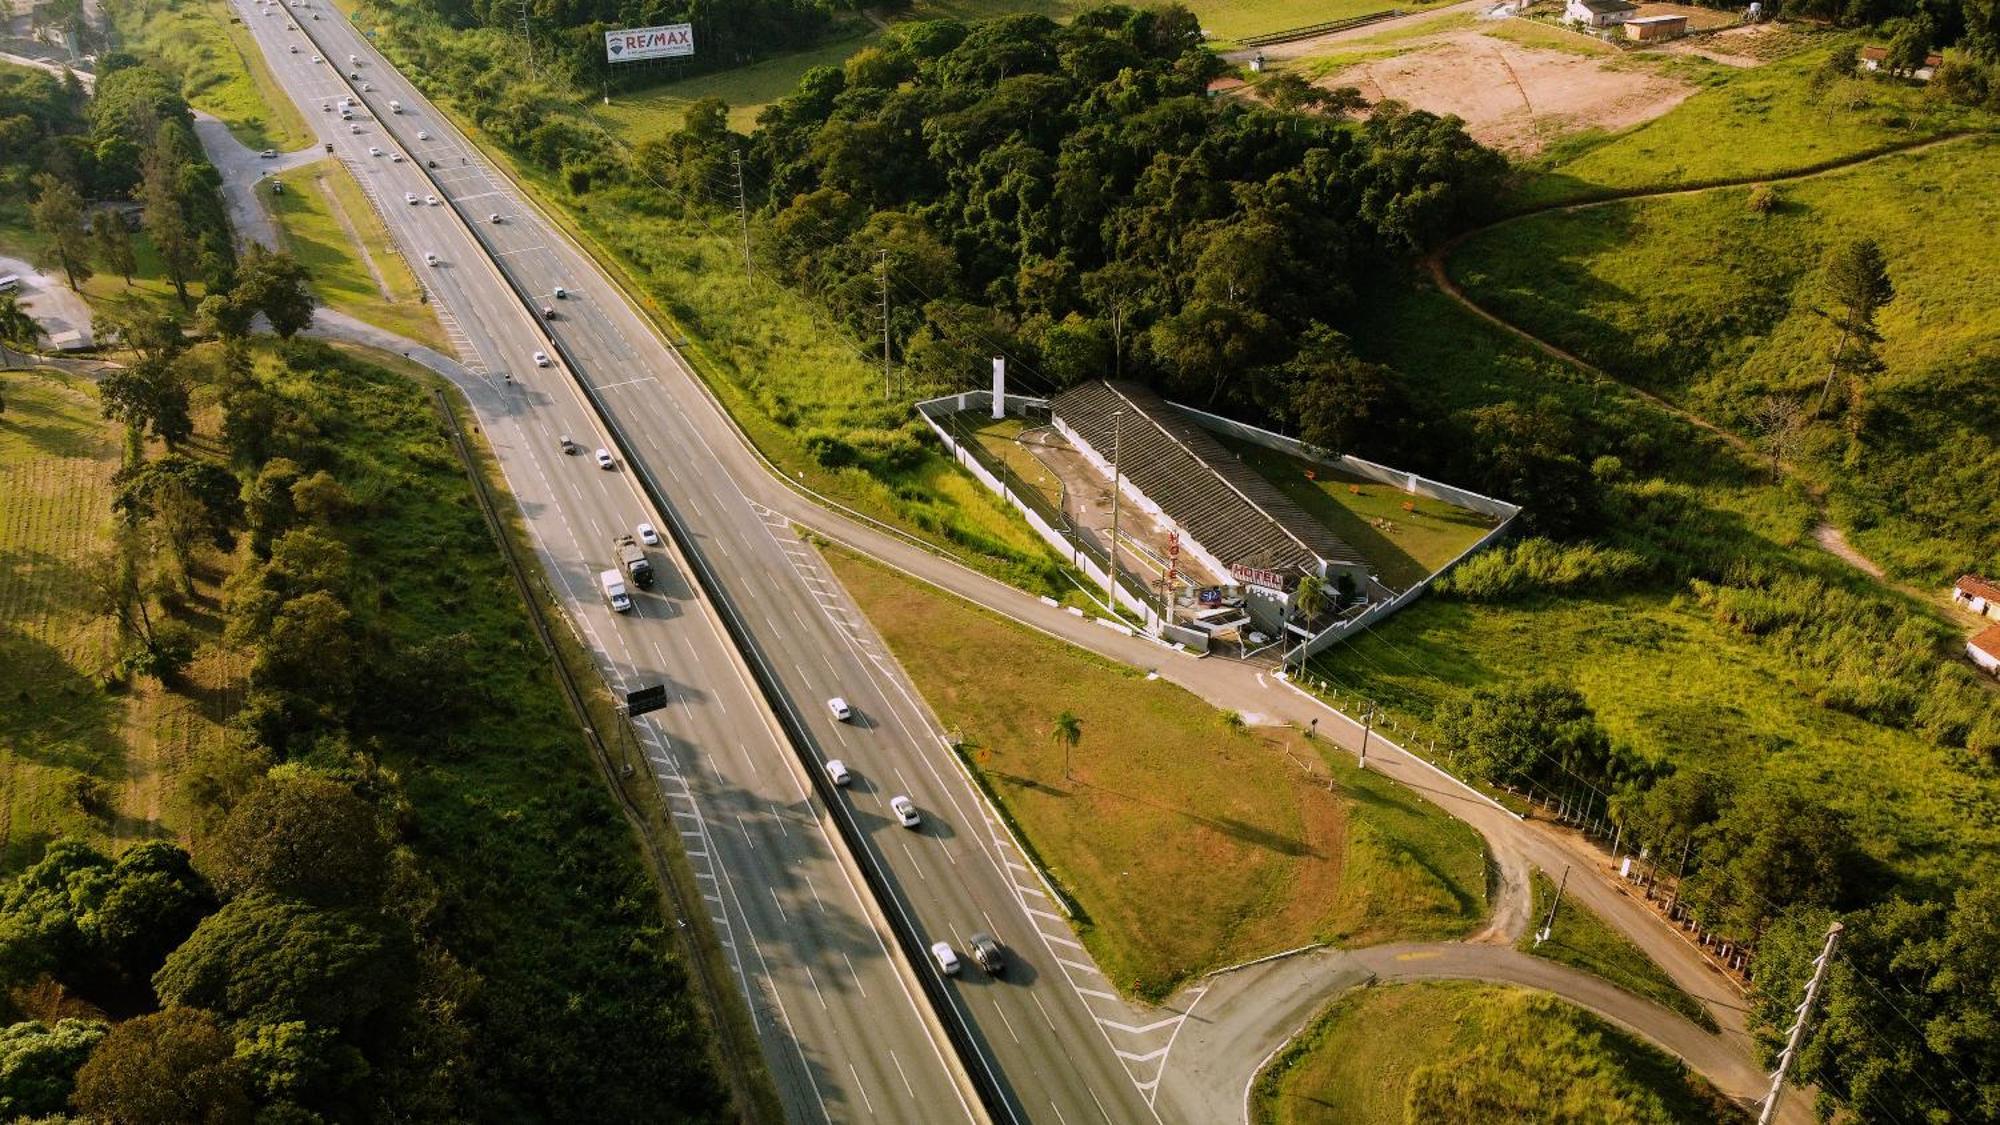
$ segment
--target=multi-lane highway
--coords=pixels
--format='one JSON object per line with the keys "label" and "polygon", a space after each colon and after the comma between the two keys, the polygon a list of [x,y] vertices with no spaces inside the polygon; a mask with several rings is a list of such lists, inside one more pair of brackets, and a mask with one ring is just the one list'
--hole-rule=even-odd
{"label": "multi-lane highway", "polygon": [[[436,298],[441,318],[474,376],[472,399],[537,543],[542,564],[617,689],[661,682],[669,687],[670,707],[645,719],[639,731],[679,827],[720,940],[756,1017],[768,1064],[791,1114],[800,1119],[929,1121],[977,1118],[977,1107],[906,963],[897,959],[878,912],[829,835],[832,827],[705,599],[691,588],[686,567],[667,544],[652,553],[662,578],[629,615],[612,613],[595,585],[598,571],[615,565],[611,539],[645,521],[665,527],[625,465],[602,471],[592,453],[612,444],[561,367],[537,368],[531,356],[551,349],[532,316],[510,292],[464,222],[447,205],[422,202],[441,189],[424,177],[419,160],[462,165],[458,150],[417,139],[417,132],[450,134],[410,112],[407,151],[366,104],[347,122],[337,112],[342,96],[387,105],[314,58],[338,58],[295,31],[294,14],[245,3],[244,10],[282,83],[391,219],[403,251]],[[459,205],[504,217],[499,231],[524,241],[533,237],[513,202],[486,195]],[[372,63],[342,67],[378,86],[381,66]],[[588,308],[590,287],[572,281],[579,291],[563,308]],[[576,456],[560,451],[565,435],[582,447]]]}
{"label": "multi-lane highway", "polygon": [[[1141,1012],[1118,999],[934,728],[930,715],[849,600],[778,512],[791,503],[677,356],[592,262],[539,213],[331,7],[238,4],[281,83],[378,202],[403,252],[431,288],[458,352],[486,376],[475,401],[549,567],[615,686],[667,682],[675,703],[648,721],[642,735],[705,884],[719,933],[733,954],[789,1114],[800,1119],[940,1121],[980,1115],[962,1073],[999,1092],[999,1116],[1025,1120],[1131,1122],[1152,1119],[1159,1072],[1181,1016]],[[689,558],[629,616],[611,614],[593,588],[595,570],[612,565],[610,537],[649,515],[641,483],[663,504],[654,522],[681,528]],[[940,939],[959,949],[980,929],[996,935],[1009,951],[1009,971],[995,978],[970,966],[945,979],[921,952]],[[832,816],[845,818],[883,895],[873,903],[845,864]],[[857,777],[827,808],[807,783],[829,757],[845,760]],[[901,828],[888,804],[907,794],[924,814],[920,828]],[[902,959],[878,920],[885,916],[912,938],[916,956]],[[940,1020],[962,1029],[964,1072],[939,1029]],[[619,453],[618,469],[600,472],[588,452],[602,445]],[[853,721],[838,721],[824,702],[839,695],[854,705]],[[338,117],[341,96],[360,101],[353,123]],[[801,755],[773,723],[770,707],[804,746]],[[564,434],[583,444],[581,457],[558,452]]]}

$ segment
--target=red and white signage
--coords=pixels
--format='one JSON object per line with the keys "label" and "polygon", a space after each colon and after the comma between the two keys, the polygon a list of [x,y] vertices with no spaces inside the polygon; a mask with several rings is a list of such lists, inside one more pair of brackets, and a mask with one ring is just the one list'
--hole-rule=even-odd
{"label": "red and white signage", "polygon": [[692,27],[689,23],[646,28],[617,30],[604,32],[608,60],[613,63],[668,57],[685,57],[694,54]]}
{"label": "red and white signage", "polygon": [[1244,584],[1263,588],[1282,593],[1287,589],[1286,575],[1280,572],[1252,567],[1241,564],[1234,564],[1230,567],[1232,576]]}

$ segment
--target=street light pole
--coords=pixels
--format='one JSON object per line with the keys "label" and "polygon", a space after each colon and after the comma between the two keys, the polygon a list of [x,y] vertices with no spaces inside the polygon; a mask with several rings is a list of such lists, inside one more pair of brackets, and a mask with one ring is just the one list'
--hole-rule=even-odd
{"label": "street light pole", "polygon": [[1114,412],[1114,445],[1112,463],[1114,473],[1109,546],[1107,565],[1107,598],[1113,613],[1117,613],[1116,585],[1118,517],[1122,477],[1121,451],[1122,443],[1122,421],[1125,411],[1121,409]]}

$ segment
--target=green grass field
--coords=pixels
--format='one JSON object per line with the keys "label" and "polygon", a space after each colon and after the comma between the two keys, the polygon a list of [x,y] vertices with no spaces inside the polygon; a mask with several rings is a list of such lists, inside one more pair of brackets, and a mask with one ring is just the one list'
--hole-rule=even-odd
{"label": "green grass field", "polygon": [[1252,1090],[1251,1120],[1258,1125],[1395,1125],[1448,1120],[1461,1125],[1495,1125],[1527,1120],[1638,1123],[1738,1122],[1746,1119],[1705,1082],[1684,1072],[1678,1061],[1588,1013],[1552,998],[1518,989],[1469,983],[1428,983],[1359,989],[1339,999],[1265,1068]]}
{"label": "green grass field", "polygon": [[[806,70],[819,65],[840,66],[847,57],[879,40],[880,32],[862,24],[844,27],[833,39],[811,49],[762,60],[741,67],[654,86],[641,91],[614,95],[611,106],[592,104],[588,112],[630,144],[679,129],[687,104],[702,97],[718,96],[731,106],[730,124],[737,132],[750,133],[761,108],[791,92]],[[1189,0],[1188,4],[1220,47],[1241,37],[1348,18],[1396,7],[1423,8],[1423,3],[1395,3],[1390,0]],[[954,18],[967,22],[1013,14],[1038,14],[1063,22],[1096,0],[918,0],[899,20]]]}
{"label": "green grass field", "polygon": [[[1980,810],[2000,806],[2000,780],[1909,731],[1877,724],[1815,702],[1819,674],[1776,649],[1715,622],[1675,581],[1650,580],[1628,590],[1477,605],[1431,596],[1315,660],[1313,667],[1341,691],[1369,695],[1422,734],[1434,707],[1455,690],[1543,675],[1573,685],[1584,694],[1611,736],[1649,758],[1714,763],[1746,785],[1785,780],[1853,815],[1862,845],[1903,875],[1920,880],[1946,876],[2000,842],[2000,824]],[[1707,435],[1616,388],[1530,351],[1426,288],[1379,292],[1362,311],[1354,341],[1366,358],[1393,364],[1428,411],[1459,412],[1502,401],[1560,403],[1620,442],[1630,465],[1641,463],[1746,555],[1779,557],[1836,585],[1866,582],[1809,541],[1815,507],[1798,491],[1776,489],[1750,464]],[[1910,601],[1903,611],[1920,615],[1926,608]]]}
{"label": "green grass field", "polygon": [[[1057,882],[1087,917],[1082,936],[1109,977],[1127,992],[1154,999],[1203,970],[1316,941],[1362,944],[1459,936],[1476,926],[1484,911],[1484,855],[1476,833],[1410,793],[1286,730],[1237,727],[1189,692],[1009,622],[854,555],[830,548],[829,562],[946,724],[960,729],[970,744],[968,759]],[[1084,730],[1065,778],[1062,749],[1051,738],[1053,720],[1066,709],[1080,716]]]}
{"label": "green grass field", "polygon": [[1860,79],[1816,102],[1807,91],[1808,76],[1834,49],[1853,50],[1862,40],[1847,34],[1820,41],[1816,46],[1755,68],[1705,68],[1704,89],[1662,117],[1616,134],[1593,132],[1564,139],[1529,167],[1503,205],[1517,211],[1633,190],[1769,177],[1965,128],[1994,128],[1993,115],[1924,98],[1919,87]]}
{"label": "green grass field", "polygon": [[1498,524],[1492,517],[1318,465],[1261,446],[1229,442],[1241,457],[1366,558],[1384,583],[1400,591],[1414,585],[1469,548]]}
{"label": "green grass field", "polygon": [[237,138],[251,148],[296,149],[312,142],[312,135],[292,102],[279,90],[254,41],[223,0],[118,0],[108,6],[123,48],[182,76],[185,95],[191,104],[223,121]]}
{"label": "green grass field", "polygon": [[1820,265],[1829,247],[1865,234],[1883,246],[1897,295],[1879,317],[1885,373],[1872,380],[1873,432],[1859,464],[1847,461],[1847,442],[1837,418],[1819,426],[1799,464],[1831,496],[1836,517],[1863,551],[1901,575],[1937,582],[1989,565],[2000,546],[2000,490],[1990,487],[1991,466],[2000,454],[2000,394],[1989,375],[2000,359],[2000,318],[1972,294],[2000,290],[2000,198],[1990,188],[2000,177],[2000,138],[1970,138],[1781,186],[1777,210],[1761,216],[1747,207],[1749,189],[1728,189],[1532,216],[1487,230],[1455,251],[1449,267],[1470,296],[1499,315],[1611,372],[1743,433],[1759,397],[1770,392],[1813,401],[1821,389],[1832,333],[1821,316]]}
{"label": "green grass field", "polygon": [[[94,388],[85,380],[47,370],[0,374],[6,409],[0,416],[0,842],[0,871],[11,873],[34,861],[50,838],[75,834],[112,846],[168,833],[180,820],[172,792],[173,775],[200,753],[226,742],[224,701],[240,688],[241,660],[210,650],[187,669],[185,691],[170,694],[148,679],[126,683],[118,673],[119,638],[110,619],[91,610],[93,581],[112,545],[111,477],[122,462],[120,427],[103,419]],[[182,617],[199,638],[218,635],[218,576],[203,573]]]}
{"label": "green grass field", "polygon": [[1559,905],[1552,934],[1547,941],[1537,945],[1533,937],[1547,916],[1557,885],[1538,870],[1532,875],[1533,907],[1531,931],[1520,939],[1516,946],[1523,951],[1594,974],[1627,991],[1667,1007],[1712,1032],[1717,1026],[1707,1010],[1679,987],[1643,951],[1572,897],[1566,896]]}
{"label": "green grass field", "polygon": [[[130,287],[122,277],[98,272],[82,284],[80,292],[93,310],[115,310],[128,305],[138,304],[186,316],[192,309],[181,309],[152,244],[142,231],[133,231],[131,238],[137,267]],[[0,253],[34,262],[61,281],[60,269],[44,251],[45,239],[31,227],[25,204],[0,202]],[[189,282],[190,305],[197,304],[205,294],[205,287],[198,281]]]}
{"label": "green grass field", "polygon": [[756,117],[764,106],[792,92],[803,72],[817,65],[840,66],[847,57],[878,40],[880,34],[871,30],[843,35],[810,50],[775,57],[737,68],[652,87],[640,92],[615,94],[610,105],[591,104],[587,111],[626,142],[633,144],[679,130],[687,105],[702,97],[720,97],[731,107],[730,128],[746,135],[755,128]]}
{"label": "green grass field", "polygon": [[450,350],[434,313],[420,299],[422,291],[405,260],[395,251],[386,227],[343,164],[322,162],[288,171],[277,178],[286,185],[285,193],[266,196],[282,232],[285,247],[311,272],[314,291],[323,302],[376,326],[419,341],[441,351]]}

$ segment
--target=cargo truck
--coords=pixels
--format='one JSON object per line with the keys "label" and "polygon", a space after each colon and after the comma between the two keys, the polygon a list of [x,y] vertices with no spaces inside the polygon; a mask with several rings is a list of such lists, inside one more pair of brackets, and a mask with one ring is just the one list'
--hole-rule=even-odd
{"label": "cargo truck", "polygon": [[633,604],[631,598],[626,589],[622,574],[614,568],[600,572],[599,581],[603,594],[610,608],[619,613],[631,612]]}
{"label": "cargo truck", "polygon": [[614,542],[621,565],[637,586],[642,589],[650,589],[653,584],[653,574],[651,566],[642,548],[631,535],[622,535],[615,538]]}

